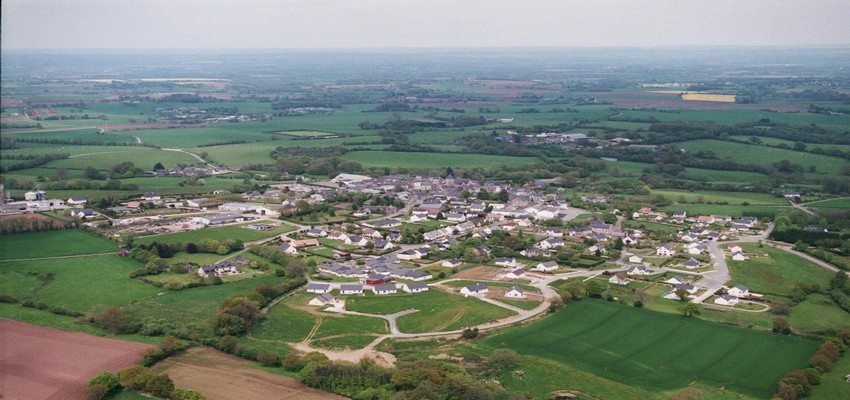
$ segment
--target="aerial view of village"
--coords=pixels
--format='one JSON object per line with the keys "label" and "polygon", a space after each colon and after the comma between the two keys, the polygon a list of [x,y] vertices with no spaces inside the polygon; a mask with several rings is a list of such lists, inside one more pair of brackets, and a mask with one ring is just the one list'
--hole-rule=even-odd
{"label": "aerial view of village", "polygon": [[[537,400],[656,399],[850,399],[850,235],[850,3],[827,0],[816,11],[802,1],[681,1],[665,10],[652,1],[494,2],[290,1],[141,1],[132,5],[101,1],[3,0],[0,111],[0,399],[176,399]],[[732,15],[762,21],[745,28]],[[659,15],[690,21],[662,23]]]}

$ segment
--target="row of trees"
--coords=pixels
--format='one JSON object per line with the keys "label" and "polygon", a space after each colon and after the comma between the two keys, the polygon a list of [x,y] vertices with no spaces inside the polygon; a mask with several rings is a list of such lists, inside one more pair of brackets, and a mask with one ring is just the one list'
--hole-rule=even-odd
{"label": "row of trees", "polygon": [[847,349],[850,342],[850,332],[845,332],[839,337],[828,337],[824,339],[816,353],[810,360],[810,367],[805,369],[788,371],[779,382],[776,397],[783,400],[794,400],[811,395],[813,388],[821,382],[821,374],[830,371],[833,365],[842,355]]}

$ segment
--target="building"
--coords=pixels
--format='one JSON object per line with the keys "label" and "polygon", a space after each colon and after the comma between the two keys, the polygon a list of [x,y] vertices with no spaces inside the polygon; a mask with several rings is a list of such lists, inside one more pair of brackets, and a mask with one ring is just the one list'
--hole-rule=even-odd
{"label": "building", "polygon": [[530,270],[532,270],[542,272],[551,272],[556,270],[560,267],[559,266],[556,261],[545,261],[547,262],[543,262],[539,263]]}
{"label": "building", "polygon": [[324,306],[330,304],[336,305],[337,300],[329,293],[323,293],[309,301],[309,305],[318,306]]}
{"label": "building", "polygon": [[737,285],[727,290],[727,294],[738,298],[745,298],[749,296],[750,294],[748,288],[747,288],[743,285]]}
{"label": "building", "polygon": [[427,283],[415,282],[413,283],[407,283],[402,286],[402,290],[409,293],[417,293],[429,290]]}
{"label": "building", "polygon": [[397,288],[395,284],[379,284],[373,286],[372,290],[376,295],[397,294]]}
{"label": "building", "polygon": [[525,292],[523,288],[518,286],[513,286],[507,290],[505,294],[505,297],[512,298],[525,298],[526,296]]}
{"label": "building", "polygon": [[340,294],[350,295],[355,294],[359,295],[363,294],[364,288],[362,284],[340,284]]}
{"label": "building", "polygon": [[460,293],[466,295],[475,295],[489,292],[487,286],[481,283],[477,283],[475,284],[464,287],[460,291]]}
{"label": "building", "polygon": [[331,291],[331,285],[326,283],[308,283],[306,290],[309,293],[315,293],[320,294],[327,293]]}
{"label": "building", "polygon": [[621,273],[617,273],[609,278],[608,282],[613,284],[620,285],[626,285],[630,283],[630,279],[628,277]]}

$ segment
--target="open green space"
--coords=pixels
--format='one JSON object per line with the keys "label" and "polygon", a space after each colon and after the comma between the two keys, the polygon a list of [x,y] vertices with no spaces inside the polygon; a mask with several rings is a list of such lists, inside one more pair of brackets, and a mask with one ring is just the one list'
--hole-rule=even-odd
{"label": "open green space", "polygon": [[354,334],[350,335],[346,335],[323,339],[317,339],[311,342],[311,345],[317,347],[340,350],[345,349],[354,350],[361,349],[367,346],[375,340],[377,336],[369,335],[359,335]]}
{"label": "open green space", "polygon": [[677,211],[686,211],[688,216],[711,215],[724,215],[732,217],[750,216],[754,215],[763,216],[774,216],[780,213],[794,210],[790,207],[780,206],[767,206],[731,204],[727,205],[715,204],[678,204],[669,206],[660,207],[659,210],[668,212]]}
{"label": "open green space", "polygon": [[[287,305],[291,300],[287,300],[272,307],[260,323],[254,329],[252,333],[253,337],[264,340],[275,340],[287,342],[299,342],[306,338],[315,325],[317,317],[305,311],[295,309]],[[308,299],[300,295],[299,299],[303,299],[304,305]]]}
{"label": "open green space", "polygon": [[60,231],[53,231],[7,235],[0,236],[0,260],[24,259],[35,258],[55,257],[113,252],[118,249],[116,244],[95,235],[78,230],[62,230]]}
{"label": "open green space", "polygon": [[587,300],[572,303],[552,316],[524,327],[483,339],[478,343],[493,348],[510,348],[521,354],[538,357],[574,367],[614,381],[661,394],[685,388],[695,382],[711,387],[720,387],[752,397],[765,398],[772,396],[777,381],[788,370],[805,367],[818,344],[814,341],[733,327],[681,316],[654,312],[609,302]]}
{"label": "open green space", "polygon": [[627,227],[634,228],[643,229],[651,231],[657,231],[667,233],[674,233],[684,229],[679,226],[670,225],[659,223],[637,220],[626,220],[622,223]]}
{"label": "open green space", "polygon": [[811,165],[815,166],[818,173],[824,174],[841,174],[841,166],[848,165],[848,161],[840,158],[782,149],[746,144],[714,140],[695,140],[676,143],[675,145],[690,152],[705,151],[713,151],[721,159],[728,157],[739,163],[767,165],[783,160],[787,160],[794,164],[798,164],[806,168]]}
{"label": "open green space", "polygon": [[812,207],[820,209],[832,209],[839,210],[850,209],[850,198],[842,198],[840,199],[834,199],[809,203],[807,203],[807,207]]}
{"label": "open green space", "polygon": [[740,245],[745,252],[751,258],[742,262],[726,259],[733,279],[728,283],[730,287],[737,284],[743,284],[753,292],[783,296],[788,296],[799,284],[818,285],[822,288],[828,287],[829,280],[833,277],[833,273],[795,255],[767,246],[760,248],[756,244],[746,243]]}
{"label": "open green space", "polygon": [[417,169],[430,168],[462,167],[467,168],[487,168],[494,164],[499,164],[509,167],[514,167],[539,162],[539,159],[532,157],[520,157],[474,154],[459,154],[437,153],[410,152],[374,151],[353,151],[345,154],[345,158],[358,162],[367,167],[383,167]]}
{"label": "open green space", "polygon": [[38,303],[61,307],[80,312],[90,311],[95,305],[122,306],[139,299],[151,297],[162,289],[128,278],[129,273],[144,266],[138,262],[128,258],[111,255],[97,255],[86,257],[3,262],[0,271],[0,294],[10,294],[20,300],[31,300]]}
{"label": "open green space", "polygon": [[846,376],[850,368],[850,357],[845,353],[833,366],[832,370],[821,375],[821,384],[815,387],[812,394],[807,398],[814,400],[830,400],[846,398],[850,395],[850,383],[847,383]]}
{"label": "open green space", "polygon": [[808,295],[804,301],[794,306],[788,319],[792,327],[808,332],[820,332],[832,330],[839,332],[850,330],[850,313],[840,308],[832,298],[826,295],[817,293],[813,293]]}
{"label": "open green space", "polygon": [[400,331],[408,333],[414,333],[455,330],[473,326],[503,318],[514,314],[512,311],[487,303],[473,297],[465,297],[454,295],[435,289],[423,293],[382,296],[352,297],[347,299],[346,309],[366,313],[384,315],[410,309],[415,309],[420,311],[397,318]]}
{"label": "open green space", "polygon": [[754,205],[788,205],[788,201],[784,198],[769,194],[763,193],[733,192],[703,191],[688,191],[666,190],[655,189],[650,193],[654,196],[660,195],[672,201],[676,201],[681,202],[682,198],[686,203],[714,203],[725,202],[731,204],[741,204],[744,202]]}
{"label": "open green space", "polygon": [[178,244],[188,242],[197,243],[206,239],[213,239],[218,240],[227,238],[247,242],[267,238],[294,230],[293,226],[283,223],[271,230],[265,231],[260,231],[244,228],[252,223],[213,228],[209,227],[201,229],[183,232],[144,237],[137,239],[137,243],[144,244],[149,244],[155,241],[160,243],[173,244]]}

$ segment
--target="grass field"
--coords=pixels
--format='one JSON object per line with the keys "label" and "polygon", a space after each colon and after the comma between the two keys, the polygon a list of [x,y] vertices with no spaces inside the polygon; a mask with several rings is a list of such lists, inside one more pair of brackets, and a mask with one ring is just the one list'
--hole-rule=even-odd
{"label": "grass field", "polygon": [[637,220],[627,220],[622,223],[627,227],[643,229],[668,233],[674,233],[679,231],[683,229],[683,228],[671,225]]}
{"label": "grass field", "polygon": [[806,300],[794,306],[788,319],[791,326],[808,332],[827,331],[825,330],[845,331],[850,330],[850,314],[839,307],[831,297],[821,294],[812,293],[807,296]]}
{"label": "grass field", "polygon": [[801,165],[806,168],[811,165],[815,166],[818,173],[840,175],[842,166],[848,165],[848,161],[834,157],[754,145],[714,140],[695,140],[675,143],[675,145],[690,152],[709,150],[714,152],[721,159],[728,157],[737,162],[761,165],[768,165],[783,160],[787,160],[793,163]]}
{"label": "grass field", "polygon": [[607,379],[659,393],[659,397],[686,387],[694,382],[737,392],[759,398],[771,397],[779,378],[788,370],[804,367],[817,346],[816,342],[803,339],[760,332],[727,326],[695,319],[643,310],[610,302],[586,300],[573,303],[554,315],[530,325],[481,340],[480,344],[494,348],[510,348],[524,355],[539,357],[581,369]]}
{"label": "grass field", "polygon": [[137,243],[142,244],[148,244],[156,241],[160,243],[174,244],[178,244],[186,242],[192,242],[197,243],[205,239],[221,239],[228,238],[247,242],[267,238],[294,230],[293,226],[284,223],[268,231],[259,231],[245,228],[244,226],[253,224],[252,223],[214,228],[207,228],[196,230],[176,233],[145,237],[137,239]]}
{"label": "grass field", "polygon": [[850,397],[850,384],[846,381],[845,377],[850,369],[850,357],[845,353],[833,366],[832,370],[821,375],[821,384],[815,387],[812,394],[808,399],[817,400],[832,400],[846,398]]}
{"label": "grass field", "polygon": [[[740,244],[746,254],[750,254],[750,260],[740,261],[727,260],[733,280],[728,283],[730,287],[737,284],[743,284],[753,292],[783,296],[788,296],[798,283],[817,284],[824,288],[828,287],[829,280],[833,277],[832,273],[792,254],[767,246],[760,248],[755,244]],[[770,255],[766,258],[764,254]]]}
{"label": "grass field", "polygon": [[709,202],[726,202],[730,204],[739,204],[747,202],[753,205],[788,205],[788,201],[781,197],[777,197],[773,195],[762,193],[732,192],[704,191],[688,191],[666,190],[652,190],[651,195],[660,195],[672,201],[678,201],[682,198],[689,203],[696,203],[698,200],[704,203]]}
{"label": "grass field", "polygon": [[8,235],[3,235],[0,241],[0,260],[38,258],[113,252],[118,249],[116,244],[97,236],[78,230],[64,230],[60,231],[54,231]]}
{"label": "grass field", "polygon": [[[279,303],[269,310],[265,317],[254,329],[252,333],[253,337],[265,340],[274,340],[288,342],[299,342],[306,338],[316,323],[317,317],[305,311],[298,310],[290,307],[285,303],[290,303],[290,299],[285,302]],[[298,299],[303,299],[305,303],[309,300],[303,296],[299,296]]]}
{"label": "grass field", "polygon": [[414,333],[452,330],[464,328],[507,317],[514,314],[512,311],[489,304],[472,297],[465,297],[449,294],[436,289],[432,289],[423,293],[355,298],[347,299],[346,309],[353,311],[375,314],[389,314],[410,309],[416,309],[420,311],[398,318],[398,325],[401,332]]}
{"label": "grass field", "polygon": [[847,198],[835,199],[814,202],[807,204],[811,207],[822,209],[830,209],[841,210],[850,209],[850,199]]}
{"label": "grass field", "polygon": [[41,260],[4,262],[0,271],[0,293],[9,294],[21,300],[30,299],[38,303],[42,302],[50,306],[61,306],[75,311],[86,312],[96,305],[123,306],[134,300],[151,297],[162,289],[128,278],[129,273],[144,266],[132,259],[108,255],[60,259],[45,259]]}
{"label": "grass field", "polygon": [[420,168],[435,168],[458,167],[473,168],[477,167],[487,168],[493,164],[500,164],[510,167],[514,167],[532,163],[539,162],[539,159],[532,157],[520,157],[472,154],[456,154],[412,152],[357,151],[346,153],[345,158],[358,162],[367,167],[383,167],[415,169]]}
{"label": "grass field", "polygon": [[790,207],[778,206],[748,206],[731,204],[729,205],[707,204],[678,204],[669,206],[662,207],[658,210],[670,212],[675,211],[686,211],[688,216],[711,215],[726,215],[732,217],[737,217],[754,215],[763,216],[767,215],[773,217],[777,214],[794,210]]}

